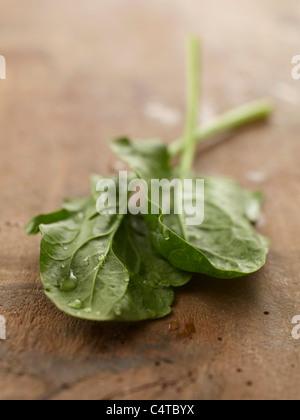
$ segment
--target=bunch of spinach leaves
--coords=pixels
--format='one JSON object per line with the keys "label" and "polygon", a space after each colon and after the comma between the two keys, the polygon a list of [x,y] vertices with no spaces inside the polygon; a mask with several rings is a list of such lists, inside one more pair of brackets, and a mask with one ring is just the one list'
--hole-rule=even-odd
{"label": "bunch of spinach leaves", "polygon": [[[107,321],[136,321],[163,317],[170,313],[174,297],[173,288],[186,284],[191,278],[193,273],[201,273],[224,279],[239,277],[255,272],[264,265],[268,251],[269,241],[255,231],[253,225],[260,215],[262,193],[245,191],[236,181],[219,177],[201,176],[205,181],[205,220],[200,226],[190,226],[185,223],[185,218],[172,212],[165,216],[157,203],[149,203],[149,207],[158,206],[157,214],[138,215],[100,214],[96,209],[97,196],[96,186],[101,176],[92,176],[90,198],[75,200],[65,200],[61,211],[36,217],[26,225],[26,233],[32,235],[42,233],[40,260],[41,276],[46,294],[58,308],[72,316],[90,320]],[[197,178],[192,169],[196,144],[214,135],[266,117],[271,113],[271,105],[266,101],[256,102],[225,114],[199,129],[196,125],[198,102],[199,45],[197,40],[192,39],[189,44],[189,67],[188,114],[185,132],[182,140],[178,140],[168,147],[161,141],[136,142],[126,138],[114,140],[110,144],[113,151],[127,163],[136,176],[150,183],[152,179]],[[172,157],[181,155],[180,166],[173,168]]]}

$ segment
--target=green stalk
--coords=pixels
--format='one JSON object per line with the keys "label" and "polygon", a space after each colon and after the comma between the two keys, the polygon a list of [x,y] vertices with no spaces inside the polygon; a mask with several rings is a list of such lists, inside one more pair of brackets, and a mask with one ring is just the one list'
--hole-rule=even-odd
{"label": "green stalk", "polygon": [[[199,69],[200,65],[199,42],[196,38],[190,38],[188,45],[188,81],[187,104],[187,115],[184,136],[180,143],[181,159],[179,170],[180,177],[182,181],[188,176],[193,165],[195,154],[196,143],[194,135],[196,127],[197,121],[199,102]],[[178,215],[178,220],[182,234],[184,239],[187,240],[187,232],[183,215],[182,213]],[[182,201],[182,197],[177,196],[176,199]]]}
{"label": "green stalk", "polygon": [[200,79],[199,75],[200,61],[200,48],[198,39],[194,38],[190,38],[188,46],[188,86],[187,109],[187,116],[184,136],[180,143],[182,143],[180,147],[182,154],[179,170],[181,179],[184,180],[189,174],[194,162],[196,145],[195,136],[199,106],[199,91],[200,85],[199,81]]}
{"label": "green stalk", "polygon": [[[193,132],[193,138],[196,143],[200,143],[216,135],[239,128],[248,124],[263,120],[269,117],[273,110],[273,105],[268,99],[261,99],[239,107],[227,112],[204,124],[199,128]],[[171,144],[169,147],[170,156],[174,157],[178,155],[183,151],[184,147],[182,139],[179,139]]]}

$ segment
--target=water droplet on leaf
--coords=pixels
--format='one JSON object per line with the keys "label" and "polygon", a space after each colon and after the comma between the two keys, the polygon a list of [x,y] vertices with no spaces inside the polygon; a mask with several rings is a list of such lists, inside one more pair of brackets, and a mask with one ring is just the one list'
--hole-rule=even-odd
{"label": "water droplet on leaf", "polygon": [[105,258],[105,254],[100,254],[98,258],[98,261],[102,263],[103,262]]}
{"label": "water droplet on leaf", "polygon": [[115,309],[115,313],[117,316],[121,316],[122,312],[121,313],[121,308],[120,307],[116,307]]}
{"label": "water droplet on leaf", "polygon": [[84,266],[87,267],[89,266],[90,262],[90,258],[88,257],[87,256],[84,260]]}
{"label": "water droplet on leaf", "polygon": [[78,299],[77,299],[73,301],[68,304],[69,307],[75,309],[82,309],[83,305],[82,301]]}
{"label": "water droplet on leaf", "polygon": [[87,308],[86,308],[83,310],[87,313],[91,313],[92,311],[93,310],[89,307]]}
{"label": "water droplet on leaf", "polygon": [[169,241],[170,239],[170,233],[169,229],[165,228],[164,229],[162,235],[163,235],[163,239],[166,241]]}
{"label": "water droplet on leaf", "polygon": [[75,290],[78,285],[78,280],[74,274],[72,270],[71,269],[69,277],[60,282],[60,290],[64,292],[69,292]]}

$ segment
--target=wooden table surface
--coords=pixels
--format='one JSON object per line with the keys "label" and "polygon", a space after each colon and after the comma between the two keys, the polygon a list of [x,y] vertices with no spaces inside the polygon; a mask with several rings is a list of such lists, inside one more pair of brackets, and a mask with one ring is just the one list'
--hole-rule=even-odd
{"label": "wooden table surface", "polygon": [[[7,60],[7,80],[0,80],[0,185],[1,189],[0,236],[0,314],[7,320],[7,341],[0,341],[0,399],[298,399],[300,395],[300,378],[299,365],[300,341],[292,340],[292,318],[300,313],[300,127],[299,122],[300,82],[291,78],[291,58],[300,53],[299,36],[300,12],[298,0],[250,0],[198,1],[165,0],[158,2],[147,0],[42,0],[2,0],[0,18],[0,52]],[[277,109],[271,123],[255,125],[217,146],[206,149],[197,157],[196,166],[201,172],[222,174],[236,178],[246,187],[264,189],[266,197],[263,216],[258,229],[273,240],[267,265],[258,273],[243,279],[228,281],[197,277],[188,285],[177,291],[173,314],[163,320],[133,324],[97,323],[76,320],[58,311],[44,295],[39,275],[39,238],[26,237],[22,229],[32,215],[57,209],[64,197],[79,197],[88,193],[90,173],[109,174],[118,165],[106,145],[107,139],[122,135],[143,138],[159,137],[169,141],[181,135],[185,99],[185,39],[192,32],[203,39],[203,118],[208,118],[239,104],[265,96],[273,97]]]}

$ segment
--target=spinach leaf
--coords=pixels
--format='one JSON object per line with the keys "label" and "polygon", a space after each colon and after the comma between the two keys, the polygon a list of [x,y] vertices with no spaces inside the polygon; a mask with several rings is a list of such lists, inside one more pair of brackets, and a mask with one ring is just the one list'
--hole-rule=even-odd
{"label": "spinach leaf", "polygon": [[[98,213],[99,196],[96,186],[101,177],[96,175],[91,178],[91,197],[80,200],[66,200],[61,210],[47,215],[39,215],[29,222],[25,230],[30,236],[42,232],[40,263],[42,280],[46,294],[61,310],[75,317],[91,320],[135,321],[162,317],[170,313],[174,296],[173,287],[181,286],[190,280],[192,271],[223,278],[238,277],[258,270],[264,263],[268,248],[268,241],[254,230],[253,224],[259,217],[262,201],[262,193],[245,191],[234,181],[217,177],[202,177],[205,181],[205,222],[197,227],[185,224],[185,214],[176,215],[174,209],[180,197],[175,195],[171,214],[165,216],[157,203],[149,202],[149,207],[156,206],[157,212],[150,211],[146,217],[122,215],[127,206],[128,202],[117,203],[117,214]],[[170,179],[179,178],[183,182],[190,175],[195,153],[196,143],[204,140],[213,135],[267,117],[273,108],[268,101],[259,101],[226,113],[200,129],[196,127],[198,110],[199,70],[199,42],[194,38],[189,42],[188,57],[189,80],[186,127],[183,138],[175,142],[168,148],[158,140],[145,143],[122,139],[112,142],[112,149],[130,165],[135,174],[148,181],[151,193],[151,179]],[[111,209],[115,207],[115,192],[110,191],[107,204]],[[181,158],[178,168],[172,169],[171,158],[180,154]],[[192,205],[197,197],[191,190],[188,197]],[[100,200],[100,206],[106,204]]]}
{"label": "spinach leaf", "polygon": [[[232,180],[219,177],[204,176],[200,178],[205,179],[205,212],[204,223],[199,226],[185,226],[187,238],[183,237],[178,219],[174,214],[168,216],[161,214],[149,214],[145,216],[150,230],[152,242],[161,255],[170,261],[173,266],[186,271],[201,273],[220,278],[233,278],[242,276],[256,271],[264,265],[268,249],[269,241],[255,231],[251,223],[257,220],[263,196],[259,193],[246,191],[240,187],[238,183]],[[157,142],[134,142],[127,139],[119,139],[110,143],[114,152],[128,163],[137,176],[148,181],[150,186],[151,179],[157,178],[157,173],[162,178],[173,179],[176,174],[171,166],[167,147]],[[154,168],[152,174],[148,168]]]}
{"label": "spinach leaf", "polygon": [[80,211],[86,208],[89,203],[89,199],[82,200],[65,200],[63,204],[63,208],[59,211],[48,214],[39,215],[35,217],[27,224],[25,228],[25,232],[29,235],[36,235],[39,231],[39,226],[43,224],[43,225],[52,224],[50,223],[60,222],[69,218],[75,213]]}
{"label": "spinach leaf", "polygon": [[[148,230],[143,218],[139,217],[112,215],[101,215],[96,213],[95,187],[91,188],[93,195],[90,199],[64,202],[64,207],[60,212],[35,218],[29,225],[28,231],[33,233],[40,229],[42,236],[40,261],[41,275],[46,295],[52,300],[59,309],[73,316],[84,319],[102,321],[106,320],[127,321],[136,321],[162,317],[170,313],[174,297],[173,287],[181,286],[190,280],[191,275],[180,271],[173,267],[156,252],[150,242]],[[95,177],[91,183],[95,186],[100,177]]]}

